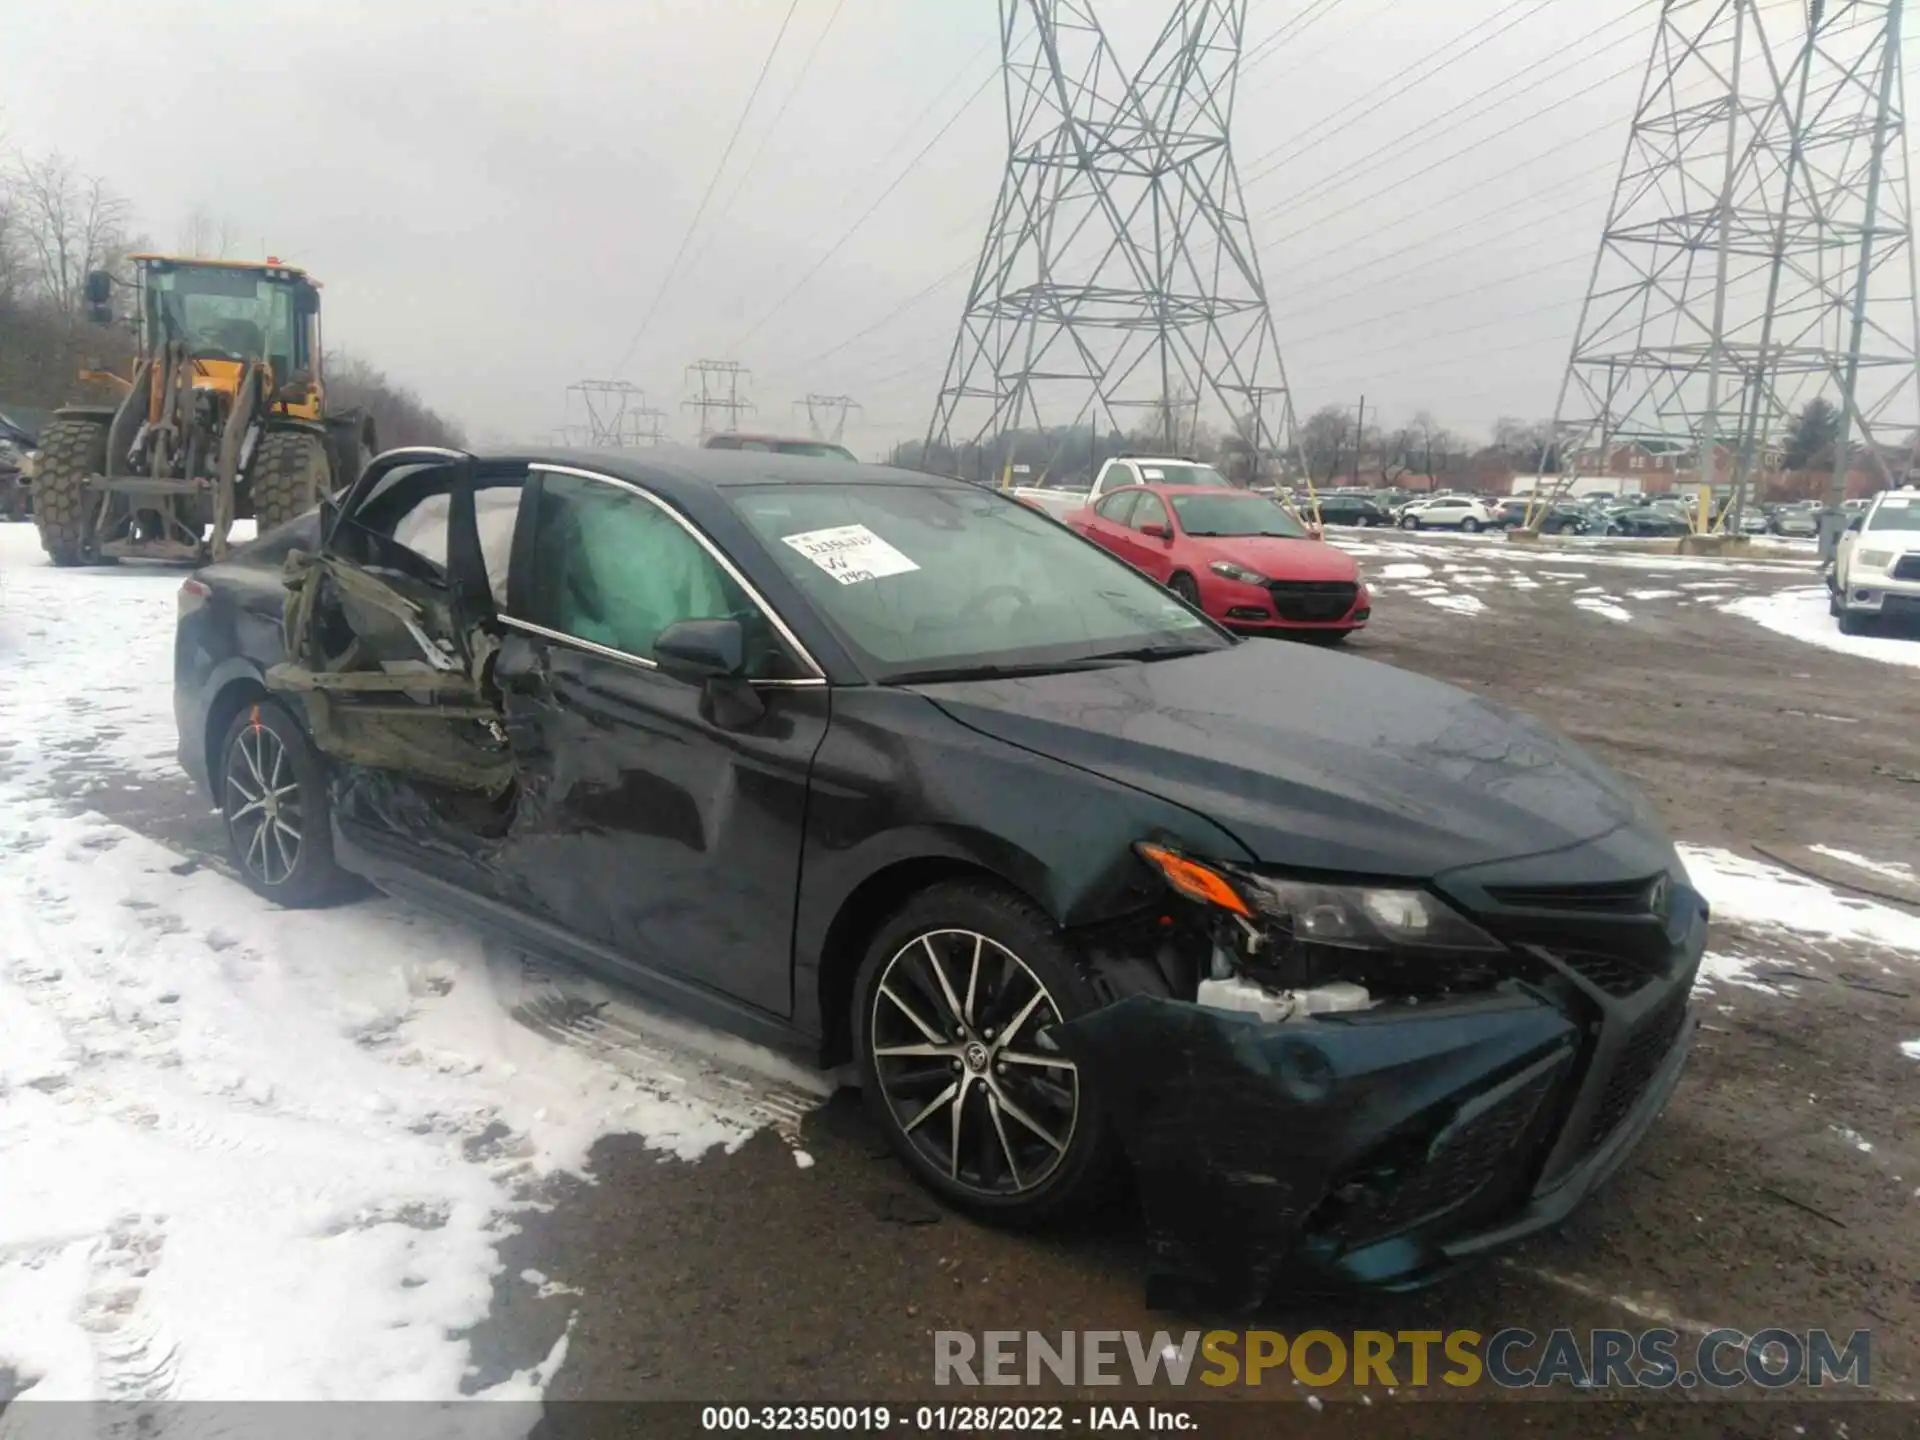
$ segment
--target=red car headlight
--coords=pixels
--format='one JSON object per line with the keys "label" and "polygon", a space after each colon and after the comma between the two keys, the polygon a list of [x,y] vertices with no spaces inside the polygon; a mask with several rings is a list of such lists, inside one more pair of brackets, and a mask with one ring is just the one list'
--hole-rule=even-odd
{"label": "red car headlight", "polygon": [[1247,584],[1264,586],[1269,583],[1269,578],[1257,572],[1229,561],[1213,561],[1209,567],[1212,573],[1227,579]]}

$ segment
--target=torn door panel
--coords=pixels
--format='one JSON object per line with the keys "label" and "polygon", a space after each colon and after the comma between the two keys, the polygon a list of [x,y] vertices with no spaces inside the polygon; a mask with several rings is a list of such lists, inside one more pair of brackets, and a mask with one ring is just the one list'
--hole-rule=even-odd
{"label": "torn door panel", "polygon": [[497,642],[481,628],[457,626],[443,585],[386,568],[376,573],[329,556],[294,550],[286,558],[284,628],[288,660],[267,671],[266,686],[301,706],[317,748],[338,760],[496,797],[510,789],[515,773],[487,678]]}

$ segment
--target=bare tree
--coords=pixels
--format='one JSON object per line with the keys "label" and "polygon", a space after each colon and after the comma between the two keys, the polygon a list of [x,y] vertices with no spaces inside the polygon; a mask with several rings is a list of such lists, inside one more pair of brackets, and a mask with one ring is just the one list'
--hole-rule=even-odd
{"label": "bare tree", "polygon": [[184,254],[202,258],[229,258],[240,244],[240,227],[230,217],[215,221],[203,206],[196,206],[183,221],[179,234],[178,249]]}
{"label": "bare tree", "polygon": [[1311,415],[1300,427],[1300,448],[1309,479],[1317,484],[1329,481],[1339,474],[1344,456],[1349,457],[1348,447],[1352,425],[1351,417],[1342,405],[1325,405]]}
{"label": "bare tree", "polygon": [[1413,463],[1417,463],[1422,473],[1431,476],[1440,474],[1450,468],[1453,458],[1464,451],[1463,443],[1435,419],[1432,413],[1423,409],[1415,413],[1408,426],[1415,443]]}
{"label": "bare tree", "polygon": [[80,173],[69,161],[56,153],[38,160],[17,156],[8,175],[8,190],[35,286],[64,316],[76,314],[87,272],[104,266],[120,247],[130,212],[126,202],[110,190],[101,178]]}

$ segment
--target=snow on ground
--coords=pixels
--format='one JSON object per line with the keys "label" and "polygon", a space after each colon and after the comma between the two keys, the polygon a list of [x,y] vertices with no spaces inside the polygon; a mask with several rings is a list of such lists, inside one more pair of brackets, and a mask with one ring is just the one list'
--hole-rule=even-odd
{"label": "snow on ground", "polygon": [[1618,622],[1626,623],[1632,620],[1632,613],[1617,603],[1615,597],[1600,594],[1576,596],[1572,602],[1576,608]]}
{"label": "snow on ground", "polygon": [[1884,878],[1911,882],[1917,879],[1913,867],[1904,863],[1877,861],[1846,850],[1817,844],[1809,847],[1812,851]]}
{"label": "snow on ground", "polygon": [[[172,772],[171,629],[178,570],[56,571],[40,563],[31,526],[0,526],[0,908],[9,918],[0,950],[0,1361],[35,1398],[455,1398],[474,1384],[464,1332],[488,1315],[501,1238],[556,1171],[581,1171],[596,1138],[623,1131],[683,1160],[741,1143],[767,1119],[752,1084],[715,1082],[696,1056],[627,1067],[545,1037],[512,1018],[526,982],[521,956],[383,899],[290,916],[218,873],[50,794],[55,766],[85,760],[123,776]],[[565,1337],[553,1353],[486,1393],[536,1399],[564,1355]]]}
{"label": "snow on ground", "polygon": [[1865,636],[1840,634],[1836,620],[1828,613],[1829,595],[1824,586],[1785,589],[1769,594],[1749,595],[1720,605],[1721,611],[1754,621],[1777,633],[1824,648],[1883,662],[1920,667],[1920,634]]}
{"label": "snow on ground", "polygon": [[1787,930],[1804,937],[1872,944],[1920,955],[1920,916],[1893,907],[1843,893],[1808,877],[1721,849],[1682,844],[1678,848],[1692,882],[1709,902],[1714,920],[1762,930]]}

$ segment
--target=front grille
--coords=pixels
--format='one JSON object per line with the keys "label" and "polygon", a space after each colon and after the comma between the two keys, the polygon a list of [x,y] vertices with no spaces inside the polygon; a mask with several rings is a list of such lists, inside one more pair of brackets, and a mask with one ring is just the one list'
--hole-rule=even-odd
{"label": "front grille", "polygon": [[1592,914],[1650,915],[1649,895],[1656,876],[1632,880],[1580,885],[1513,886],[1487,886],[1487,894],[1500,904],[1512,907]]}
{"label": "front grille", "polygon": [[1909,553],[1902,557],[1891,572],[1892,578],[1899,580],[1920,580],[1920,553]]}
{"label": "front grille", "polygon": [[1401,1231],[1425,1218],[1462,1204],[1498,1177],[1517,1177],[1530,1148],[1525,1143],[1541,1106],[1553,1088],[1558,1072],[1550,1070],[1468,1121],[1438,1137],[1422,1163],[1386,1168],[1358,1177],[1339,1192],[1348,1204],[1339,1226],[1348,1244],[1362,1243]]}
{"label": "front grille", "polygon": [[1592,1149],[1606,1140],[1637,1104],[1651,1080],[1670,1051],[1686,1019],[1687,1009],[1683,998],[1668,1009],[1652,1018],[1628,1041],[1616,1059],[1587,1133],[1587,1149]]}
{"label": "front grille", "polygon": [[1668,957],[1664,954],[1637,956],[1586,951],[1556,951],[1555,957],[1590,983],[1610,995],[1623,998],[1635,994],[1647,984],[1665,975]]}
{"label": "front grille", "polygon": [[1357,584],[1350,582],[1273,581],[1268,587],[1277,615],[1283,619],[1298,621],[1331,621],[1344,617],[1353,606],[1358,594]]}

